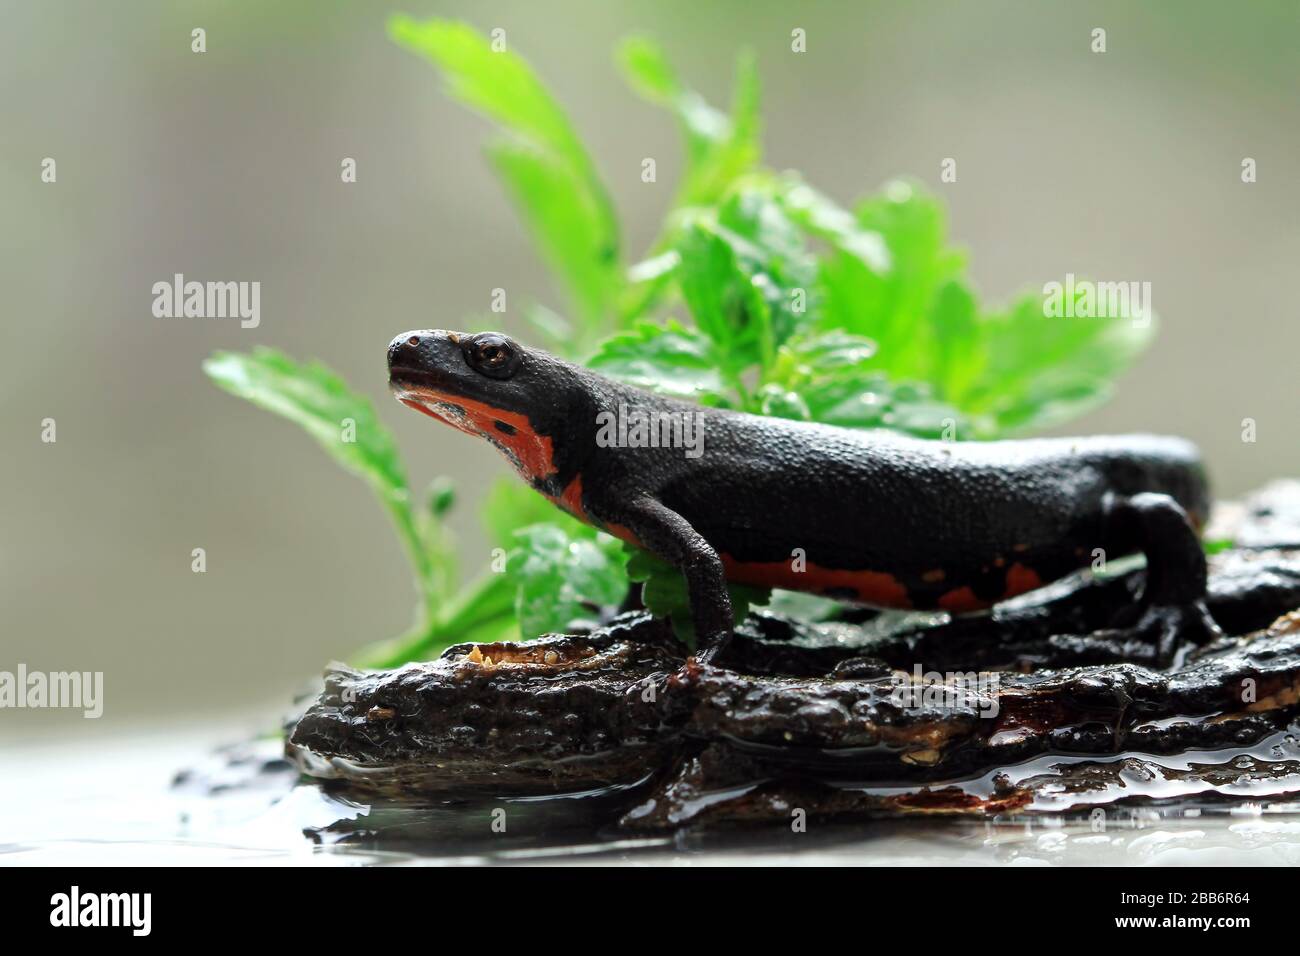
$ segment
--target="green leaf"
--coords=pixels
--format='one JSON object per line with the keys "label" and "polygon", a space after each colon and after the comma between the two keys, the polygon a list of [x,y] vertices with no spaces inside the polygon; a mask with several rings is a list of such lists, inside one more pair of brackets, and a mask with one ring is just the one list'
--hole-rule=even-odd
{"label": "green leaf", "polygon": [[559,276],[573,301],[573,307],[589,329],[601,329],[611,302],[622,286],[617,243],[571,170],[546,154],[525,146],[502,142],[489,147],[489,157],[519,209],[545,263]]}
{"label": "green leaf", "polygon": [[682,228],[682,211],[688,207],[708,207],[718,202],[741,177],[757,168],[761,155],[761,125],[758,78],[753,58],[745,53],[738,57],[731,116],[725,115],[680,82],[657,44],[645,38],[636,37],[626,40],[619,52],[618,60],[633,89],[649,101],[672,110],[680,122],[686,149],[686,167],[674,204],[647,258],[630,269],[619,303],[619,314],[626,321],[646,316],[670,288],[670,279],[681,260],[671,249],[673,238]]}
{"label": "green leaf", "polygon": [[512,138],[490,146],[489,157],[524,219],[546,263],[558,276],[583,324],[582,337],[588,338],[602,328],[622,287],[618,226],[612,205],[593,163],[565,114],[525,60],[509,50],[493,50],[491,41],[466,24],[442,20],[420,22],[398,14],[389,20],[389,33],[396,42],[427,57],[445,72],[451,95],[495,120]]}
{"label": "green leaf", "polygon": [[574,621],[596,622],[600,607],[620,604],[626,594],[627,582],[620,542],[606,535],[576,538],[554,524],[541,524],[521,529],[515,534],[520,546],[510,555],[507,567],[517,586],[516,609],[521,632],[526,639],[566,629]]}
{"label": "green leaf", "polygon": [[[367,480],[382,498],[404,502],[407,498],[407,481],[392,435],[378,420],[368,399],[350,390],[339,376],[320,363],[298,363],[276,350],[259,346],[250,354],[217,352],[203,363],[203,370],[223,389],[299,424],[332,456],[347,469]],[[346,442],[344,432],[348,422],[352,422],[355,440]]]}
{"label": "green leaf", "polygon": [[836,204],[826,196],[806,184],[794,174],[788,173],[772,183],[772,196],[792,222],[797,223],[806,233],[826,241],[835,250],[858,260],[866,269],[883,276],[891,271],[891,258],[885,240],[879,233],[862,227],[851,213]]}
{"label": "green leaf", "polygon": [[800,229],[771,195],[767,178],[751,177],[737,184],[713,212],[697,212],[682,225],[675,237],[677,264],[674,274],[682,296],[699,329],[712,340],[731,374],[755,364],[766,366],[773,360],[776,348],[799,329],[810,324],[815,305],[817,262]]}
{"label": "green leaf", "polygon": [[[633,89],[646,100],[660,105],[676,107],[677,100],[687,92],[683,89],[675,72],[667,61],[662,48],[652,39],[642,36],[632,36],[623,39],[616,52],[616,59]],[[711,134],[716,137],[717,131],[726,120],[717,112],[710,109],[708,124]]]}
{"label": "green leaf", "polygon": [[[1052,427],[1083,413],[1108,398],[1114,380],[1149,343],[1155,323],[1143,326],[1126,319],[1049,319],[1044,316],[1041,295],[1026,295],[1006,310],[981,310],[962,275],[965,254],[947,245],[943,205],[913,184],[897,182],[858,206],[857,227],[884,238],[891,269],[883,273],[833,239],[834,230],[821,229],[834,248],[820,264],[820,328],[842,330],[874,339],[880,348],[868,365],[887,374],[889,388],[921,389],[914,394],[894,392],[892,411],[864,418],[886,426],[928,436],[956,413],[958,438],[985,438]],[[843,380],[818,383],[807,403],[815,419],[829,402],[838,409],[834,421],[846,420],[839,402]],[[819,219],[847,229],[842,217],[823,211]],[[786,208],[815,205],[805,198],[800,204],[786,199]],[[794,217],[808,226],[811,215]]]}
{"label": "green leaf", "polygon": [[921,320],[928,315],[941,285],[958,275],[964,264],[963,254],[945,246],[945,216],[941,203],[912,183],[896,182],[888,184],[882,194],[861,202],[856,212],[858,228],[883,239],[888,255],[889,269],[886,273],[875,264],[840,247],[823,265],[821,277],[827,305],[823,318],[825,328],[837,328],[875,338],[881,349],[876,363],[897,378],[924,379],[935,345],[934,336]]}
{"label": "green leaf", "polygon": [[543,152],[549,153],[597,187],[599,183],[588,155],[565,114],[525,60],[509,50],[495,51],[490,40],[465,23],[434,19],[422,23],[399,13],[388,20],[389,35],[399,44],[428,58],[445,72],[451,95],[495,120],[501,127]]}
{"label": "green leaf", "polygon": [[671,110],[678,119],[686,143],[687,166],[675,206],[708,205],[718,201],[735,180],[755,167],[761,158],[760,88],[753,56],[742,54],[737,59],[733,99],[730,117],[712,107],[697,93],[682,84],[660,47],[646,37],[630,37],[620,46],[617,58],[630,84],[636,92],[648,101]]}
{"label": "green leaf", "polygon": [[973,432],[967,416],[949,404],[933,397],[930,387],[924,383],[904,383],[894,387],[889,407],[882,416],[882,426],[921,438],[936,439],[970,438]]}
{"label": "green leaf", "polygon": [[833,619],[844,610],[843,602],[809,593],[774,588],[765,607],[769,612],[803,621],[819,622]]}
{"label": "green leaf", "polygon": [[729,130],[725,138],[692,162],[692,171],[683,194],[683,204],[699,204],[716,201],[738,177],[756,167],[762,156],[761,91],[755,60],[751,54],[743,51],[737,58]]}
{"label": "green leaf", "polygon": [[[633,582],[642,584],[642,603],[655,616],[669,619],[677,636],[693,651],[697,646],[687,584],[680,571],[649,552],[624,544],[627,556],[626,577]],[[733,613],[733,622],[737,624],[747,617],[752,607],[766,605],[771,599],[771,589],[757,588],[728,582],[728,587]]]}
{"label": "green leaf", "polygon": [[276,350],[259,347],[250,354],[217,352],[203,363],[203,369],[219,387],[300,425],[340,464],[367,482],[385,505],[413,565],[427,612],[441,596],[436,591],[433,570],[421,524],[413,512],[405,471],[391,434],[378,420],[370,401],[349,389],[341,378],[321,363],[298,363]]}
{"label": "green leaf", "polygon": [[435,519],[440,519],[446,516],[455,505],[455,486],[451,479],[445,476],[440,476],[431,481],[426,491],[426,501],[429,512]]}
{"label": "green leaf", "polygon": [[1155,318],[1143,324],[1124,317],[1068,318],[1044,316],[1043,296],[1029,293],[1007,310],[981,316],[977,329],[978,343],[969,353],[981,360],[951,396],[967,413],[990,421],[989,430],[1008,434],[1054,427],[1093,408],[1110,397],[1113,380],[1136,359],[1154,335],[1157,325]]}
{"label": "green leaf", "polygon": [[[817,263],[801,230],[765,189],[742,184],[730,193],[718,209],[719,234],[730,240],[740,266],[763,297],[770,313],[772,344],[779,346],[798,330],[810,324],[811,313],[817,308],[816,296]],[[744,238],[745,243],[735,243],[733,236]],[[763,352],[764,361],[770,361],[771,353]]]}
{"label": "green leaf", "polygon": [[774,383],[767,383],[760,388],[757,395],[759,404],[758,411],[760,415],[803,421],[812,421],[812,413],[804,397],[797,392],[782,388]]}
{"label": "green leaf", "polygon": [[950,437],[970,431],[966,417],[951,405],[937,399],[932,388],[925,382],[897,382],[871,364],[876,344],[865,337],[834,331],[802,336],[784,345],[769,370],[760,394],[763,398],[761,413],[856,428],[887,428],[924,437]]}
{"label": "green leaf", "polygon": [[526,638],[561,630],[574,620],[594,621],[596,608],[621,603],[629,585],[623,569],[625,558],[617,541],[563,512],[540,494],[516,480],[503,478],[493,484],[483,510],[483,519],[493,543],[508,550],[507,569],[514,597],[513,603],[521,632]]}
{"label": "green leaf", "polygon": [[1208,538],[1202,540],[1203,550],[1207,556],[1212,556],[1235,548],[1235,541],[1230,538],[1221,537],[1212,539]]}
{"label": "green leaf", "polygon": [[863,367],[878,351],[874,341],[862,336],[840,331],[829,331],[801,337],[783,346],[774,373],[783,373],[787,383],[792,384],[802,379],[821,373],[843,369]]}
{"label": "green leaf", "polygon": [[740,375],[753,364],[765,369],[775,358],[777,347],[806,321],[804,309],[813,279],[812,266],[798,235],[777,207],[758,193],[735,195],[719,209],[717,222],[701,217],[682,230],[675,245],[681,261],[675,275],[683,298],[701,332],[712,340],[724,379],[743,396],[745,392]]}
{"label": "green leaf", "polygon": [[517,546],[516,533],[526,527],[545,523],[554,525],[571,537],[595,537],[597,532],[560,509],[539,492],[513,477],[500,477],[492,483],[481,511],[482,522],[493,545],[509,550]]}
{"label": "green leaf", "polygon": [[860,257],[840,249],[833,249],[819,261],[818,290],[819,309],[814,318],[819,328],[828,331],[838,330],[876,340],[876,335],[890,333],[891,314],[887,305],[889,281],[886,275],[874,269]]}
{"label": "green leaf", "polygon": [[958,409],[937,399],[927,383],[909,382],[895,383],[884,373],[865,368],[815,377],[797,390],[808,407],[811,420],[844,427],[863,428],[885,428],[925,438],[944,438],[961,437],[971,432],[967,417]]}
{"label": "green leaf", "polygon": [[927,320],[934,349],[925,371],[927,379],[944,395],[955,400],[967,395],[977,379],[978,371],[987,357],[987,343],[984,339],[974,296],[964,284],[957,280],[949,280],[940,287],[933,299]]}
{"label": "green leaf", "polygon": [[719,363],[711,342],[698,331],[671,320],[662,325],[641,319],[628,330],[614,335],[602,342],[586,364],[593,369],[637,387],[680,398],[694,399],[714,406],[725,402],[725,385],[718,369]]}
{"label": "green leaf", "polygon": [[[748,276],[741,270],[731,243],[721,235],[713,224],[701,220],[684,229],[676,242],[680,263],[675,276],[683,298],[698,329],[716,345],[725,347],[741,337],[750,321],[749,302],[762,302],[753,290]],[[729,361],[735,361],[735,352],[723,356]]]}

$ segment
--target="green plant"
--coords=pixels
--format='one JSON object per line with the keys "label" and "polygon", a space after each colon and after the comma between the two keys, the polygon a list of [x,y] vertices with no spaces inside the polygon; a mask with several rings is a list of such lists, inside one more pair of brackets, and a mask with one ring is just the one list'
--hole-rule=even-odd
{"label": "green plant", "polygon": [[[564,297],[564,315],[537,302],[523,312],[535,338],[552,350],[643,388],[758,414],[936,436],[987,439],[1056,425],[1106,400],[1114,379],[1148,343],[1155,327],[1119,318],[1047,319],[1038,293],[1027,293],[1003,308],[981,306],[964,274],[966,254],[948,243],[943,206],[916,183],[894,182],[847,210],[793,175],[762,167],[759,79],[752,58],[740,56],[730,112],[716,110],[679,80],[660,48],[645,37],[625,40],[616,59],[637,94],[673,113],[682,131],[686,168],[658,237],[643,257],[629,264],[622,251],[616,213],[594,163],[569,120],[527,63],[461,23],[396,16],[388,24],[393,40],[437,65],[452,96],[488,117],[499,129],[486,152]],[[561,628],[621,599],[631,581],[641,585],[645,604],[690,639],[683,583],[675,570],[569,518],[513,479],[494,487],[486,519],[494,541],[510,551],[504,569],[461,586],[454,552],[442,523],[451,493],[439,482],[427,508],[414,506],[395,444],[367,402],[320,365],[301,365],[263,348],[249,355],[218,353],[204,367],[222,387],[301,424],[341,462],[370,483],[391,516],[415,570],[422,611],[409,634],[364,653],[362,662],[384,667],[435,653],[450,642],[534,635]],[[739,587],[733,595],[737,610],[787,597]],[[356,442],[343,442],[340,421],[355,422]],[[804,613],[825,613],[824,607],[803,600]]]}

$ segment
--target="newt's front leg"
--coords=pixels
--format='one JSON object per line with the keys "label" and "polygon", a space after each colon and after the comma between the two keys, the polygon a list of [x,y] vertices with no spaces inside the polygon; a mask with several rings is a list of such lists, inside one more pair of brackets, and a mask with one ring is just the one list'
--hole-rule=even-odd
{"label": "newt's front leg", "polygon": [[696,657],[706,663],[711,662],[725,647],[732,633],[733,615],[722,562],[714,548],[680,515],[652,497],[636,498],[625,510],[627,525],[643,547],[681,571],[687,583],[698,652]]}

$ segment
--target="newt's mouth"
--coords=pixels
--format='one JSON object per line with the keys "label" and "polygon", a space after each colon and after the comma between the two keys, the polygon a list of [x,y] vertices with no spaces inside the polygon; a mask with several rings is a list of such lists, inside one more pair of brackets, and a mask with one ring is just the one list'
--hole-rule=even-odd
{"label": "newt's mouth", "polygon": [[410,407],[446,421],[443,415],[457,400],[449,376],[427,367],[396,365],[390,368],[389,387],[397,399]]}
{"label": "newt's mouth", "polygon": [[455,395],[440,389],[434,384],[439,377],[421,370],[393,369],[390,378],[390,388],[402,404],[475,437],[481,436],[481,430],[474,425],[463,404],[459,404]]}
{"label": "newt's mouth", "polygon": [[514,466],[531,481],[547,477],[555,473],[551,438],[538,434],[527,415],[452,390],[445,385],[446,377],[433,371],[396,366],[391,369],[390,387],[398,400],[409,407],[473,437],[484,439],[500,450]]}
{"label": "newt's mouth", "polygon": [[404,390],[411,390],[422,389],[433,391],[446,387],[449,383],[447,376],[443,375],[432,369],[412,366],[396,365],[390,367],[389,387],[400,394]]}

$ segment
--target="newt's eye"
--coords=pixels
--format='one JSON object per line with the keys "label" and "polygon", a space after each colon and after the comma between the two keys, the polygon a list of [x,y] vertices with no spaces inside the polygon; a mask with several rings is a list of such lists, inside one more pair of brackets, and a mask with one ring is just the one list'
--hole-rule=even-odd
{"label": "newt's eye", "polygon": [[489,332],[476,335],[466,340],[462,344],[468,364],[477,371],[492,378],[508,379],[517,371],[521,363],[521,357],[518,347],[506,337],[498,333]]}

